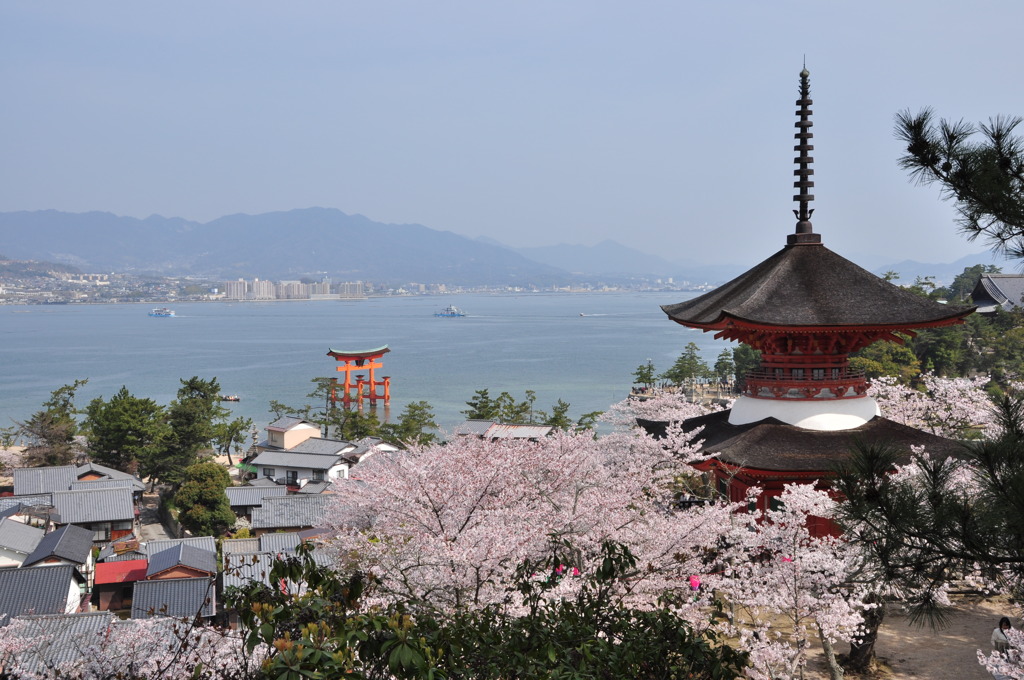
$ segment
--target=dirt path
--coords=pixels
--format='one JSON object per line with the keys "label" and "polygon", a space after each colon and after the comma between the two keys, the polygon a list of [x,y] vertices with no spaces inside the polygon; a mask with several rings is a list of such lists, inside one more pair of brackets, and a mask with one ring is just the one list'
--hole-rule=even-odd
{"label": "dirt path", "polygon": [[[1000,616],[1010,616],[1015,628],[1019,628],[1021,623],[1016,610],[1004,600],[982,600],[978,598],[964,598],[958,601],[947,626],[939,630],[911,625],[906,616],[895,612],[888,614],[880,630],[876,651],[883,664],[883,670],[879,677],[891,680],[991,680],[992,676],[978,663],[976,653],[980,649],[986,653],[990,652],[990,635]],[[807,680],[827,680],[828,676],[819,652],[805,675]],[[844,645],[838,648],[844,652],[849,648]]]}

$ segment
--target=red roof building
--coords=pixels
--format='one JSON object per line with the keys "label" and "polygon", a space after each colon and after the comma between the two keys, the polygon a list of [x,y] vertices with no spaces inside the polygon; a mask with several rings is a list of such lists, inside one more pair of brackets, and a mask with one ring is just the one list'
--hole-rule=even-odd
{"label": "red roof building", "polygon": [[[854,441],[888,443],[899,446],[924,445],[934,454],[950,454],[958,444],[881,418],[876,402],[868,395],[865,374],[850,368],[848,355],[877,341],[902,342],[898,334],[914,336],[914,329],[960,324],[975,308],[939,304],[891,284],[826,248],[812,226],[810,209],[813,169],[809,73],[805,68],[801,73],[795,139],[797,225],[783,249],[728,283],[702,296],[662,308],[671,320],[685,326],[715,333],[715,337],[745,343],[761,352],[761,366],[747,376],[745,390],[729,411],[686,421],[686,430],[702,426],[703,450],[713,456],[699,467],[714,473],[718,488],[733,500],[742,500],[748,488],[758,486],[765,490],[758,503],[762,507],[789,482],[807,482],[829,476],[837,463],[849,454]],[[641,423],[656,434],[665,424]]]}
{"label": "red roof building", "polygon": [[146,579],[148,560],[141,559],[106,562],[96,564],[93,597],[93,602],[100,611],[127,609],[131,607],[134,583]]}

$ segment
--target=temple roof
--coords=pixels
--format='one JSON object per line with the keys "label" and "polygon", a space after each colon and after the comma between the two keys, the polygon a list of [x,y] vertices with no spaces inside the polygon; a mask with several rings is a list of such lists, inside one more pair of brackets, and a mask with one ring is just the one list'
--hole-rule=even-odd
{"label": "temple roof", "polygon": [[694,299],[662,307],[669,318],[683,325],[710,330],[725,328],[733,320],[756,326],[781,327],[826,327],[905,328],[951,324],[972,312],[974,308],[940,304],[887,282],[820,244],[803,243],[787,246],[743,274],[714,290]]}
{"label": "temple roof", "polygon": [[[754,423],[735,425],[728,422],[729,410],[685,420],[682,427],[688,431],[704,426],[704,430],[696,437],[702,441],[701,450],[726,463],[750,469],[783,472],[829,472],[850,457],[855,443],[888,445],[909,456],[911,446],[924,446],[926,451],[934,457],[962,456],[964,449],[961,443],[922,431],[879,416],[856,428],[833,431],[807,430],[770,418]],[[655,436],[664,433],[666,423],[639,420],[640,426]]]}

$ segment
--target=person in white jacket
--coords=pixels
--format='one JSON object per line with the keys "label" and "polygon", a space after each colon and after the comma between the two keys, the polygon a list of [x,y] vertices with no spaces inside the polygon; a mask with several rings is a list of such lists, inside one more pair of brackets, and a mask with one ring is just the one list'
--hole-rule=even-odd
{"label": "person in white jacket", "polygon": [[1007,653],[1011,649],[1011,644],[1006,635],[1006,631],[1012,628],[1009,618],[1004,616],[999,620],[999,624],[993,631],[991,637],[991,644],[996,651],[1003,653]]}

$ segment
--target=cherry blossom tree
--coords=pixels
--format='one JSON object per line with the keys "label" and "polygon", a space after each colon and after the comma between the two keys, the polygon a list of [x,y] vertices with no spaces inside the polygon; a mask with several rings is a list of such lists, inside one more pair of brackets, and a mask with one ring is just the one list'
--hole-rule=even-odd
{"label": "cherry blossom tree", "polygon": [[997,433],[997,424],[993,416],[991,400],[984,388],[990,380],[984,377],[970,378],[945,378],[926,373],[922,378],[922,389],[917,389],[898,383],[895,377],[885,376],[874,379],[869,386],[868,395],[875,398],[883,415],[891,420],[941,436],[956,439],[974,438],[991,436]]}

